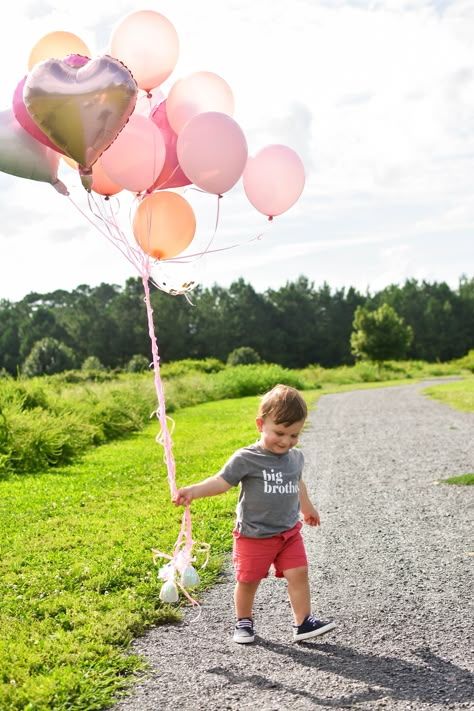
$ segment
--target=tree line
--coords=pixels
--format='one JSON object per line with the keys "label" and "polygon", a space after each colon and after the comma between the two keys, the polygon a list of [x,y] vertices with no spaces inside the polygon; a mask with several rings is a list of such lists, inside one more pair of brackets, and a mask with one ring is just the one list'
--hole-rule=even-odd
{"label": "tree line", "polygon": [[[216,358],[224,362],[235,349],[245,347],[254,349],[263,361],[276,363],[289,368],[302,368],[313,363],[328,368],[354,364],[351,340],[357,306],[371,313],[387,303],[411,329],[413,336],[406,352],[407,359],[444,362],[463,356],[474,347],[474,278],[461,277],[456,290],[443,283],[409,280],[402,285],[391,285],[376,293],[361,293],[352,287],[332,290],[326,282],[318,288],[304,276],[277,289],[269,289],[260,294],[241,277],[227,288],[216,285],[209,288],[197,287],[188,294],[191,303],[182,295],[173,296],[150,285],[150,299],[161,362],[189,359]],[[132,277],[122,286],[103,283],[96,287],[81,285],[72,291],[58,290],[46,294],[30,293],[18,302],[0,299],[0,370],[15,376],[21,372],[33,349],[46,340],[61,345],[66,356],[67,367],[79,368],[90,357],[107,369],[123,369],[136,355],[151,360],[151,346],[142,279]]]}

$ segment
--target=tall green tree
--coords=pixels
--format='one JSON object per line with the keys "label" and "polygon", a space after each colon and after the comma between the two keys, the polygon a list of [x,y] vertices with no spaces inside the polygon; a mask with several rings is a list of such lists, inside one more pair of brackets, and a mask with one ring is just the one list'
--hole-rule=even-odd
{"label": "tall green tree", "polygon": [[277,362],[287,367],[300,368],[317,361],[318,343],[316,336],[315,306],[314,299],[314,286],[305,276],[301,276],[294,282],[288,282],[278,290],[268,290],[266,295],[274,310],[272,323],[268,333],[268,345],[266,351],[262,354],[265,360],[272,362]]}
{"label": "tall green tree", "polygon": [[64,344],[51,337],[47,337],[36,342],[27,358],[26,358],[22,368],[23,374],[28,377],[32,377],[44,375],[50,375],[74,368],[78,365],[74,352]]}
{"label": "tall green tree", "polygon": [[351,347],[354,354],[357,358],[367,359],[375,362],[380,366],[385,360],[399,360],[405,357],[413,336],[413,331],[411,327],[405,324],[403,320],[389,304],[384,304],[375,311],[370,311],[364,307],[358,306],[355,312],[353,325],[354,329],[351,338]]}

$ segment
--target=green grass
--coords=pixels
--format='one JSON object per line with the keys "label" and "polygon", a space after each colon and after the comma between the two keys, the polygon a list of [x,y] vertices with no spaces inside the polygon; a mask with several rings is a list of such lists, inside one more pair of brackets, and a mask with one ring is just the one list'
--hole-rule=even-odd
{"label": "green grass", "polygon": [[474,473],[468,473],[458,476],[450,477],[446,479],[440,481],[439,483],[445,484],[456,485],[474,485]]}
{"label": "green grass", "polygon": [[474,411],[474,376],[459,381],[437,385],[423,391],[431,397],[449,405],[456,409],[470,412]]}
{"label": "green grass", "polygon": [[[474,377],[471,376],[459,381],[437,385],[426,389],[423,392],[429,396],[457,410],[469,412],[474,412]],[[464,486],[474,484],[474,473],[466,473],[439,481],[440,484],[447,484]]]}
{"label": "green grass", "polygon": [[[172,506],[162,447],[155,442],[158,426],[156,418],[141,431],[83,453],[80,460],[71,465],[46,469],[36,474],[6,474],[0,482],[0,709],[15,711],[92,711],[106,708],[134,679],[134,673],[145,665],[142,659],[128,652],[130,641],[144,632],[148,627],[179,619],[183,596],[179,605],[165,605],[158,599],[161,583],[157,578],[158,567],[153,562],[152,548],[171,554],[181,526],[182,510]],[[257,437],[254,420],[259,398],[255,396],[209,402],[173,411],[175,426],[172,437],[178,487],[216,473],[233,450]],[[231,532],[237,493],[234,489],[224,496],[200,500],[192,505],[193,540],[209,543],[212,554],[208,566],[201,570],[202,553],[196,563],[202,582],[194,597],[216,582],[224,556],[232,547]],[[303,392],[311,406],[322,393],[404,383],[402,378],[381,383],[328,383]],[[472,380],[429,388],[433,397],[440,387],[451,406],[466,402],[466,392],[471,392]]]}

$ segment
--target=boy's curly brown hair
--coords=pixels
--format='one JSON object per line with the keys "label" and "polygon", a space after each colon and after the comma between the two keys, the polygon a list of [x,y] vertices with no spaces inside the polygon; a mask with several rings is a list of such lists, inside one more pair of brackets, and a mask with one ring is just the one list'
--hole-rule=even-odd
{"label": "boy's curly brown hair", "polygon": [[268,416],[271,416],[275,424],[291,425],[307,418],[307,406],[305,401],[299,391],[292,387],[282,384],[278,384],[262,396],[257,416],[263,419]]}

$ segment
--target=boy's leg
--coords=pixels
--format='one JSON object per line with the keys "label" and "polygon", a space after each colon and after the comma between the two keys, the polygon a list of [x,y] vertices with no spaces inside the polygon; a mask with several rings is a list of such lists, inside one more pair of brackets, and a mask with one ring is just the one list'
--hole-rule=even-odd
{"label": "boy's leg", "polygon": [[308,577],[308,568],[304,566],[285,570],[283,574],[288,583],[288,593],[294,617],[295,624],[293,626],[293,639],[297,642],[323,635],[334,629],[336,625],[333,621],[326,622],[315,618],[311,613],[311,604],[310,589]]}
{"label": "boy's leg", "polygon": [[234,598],[237,621],[234,631],[233,640],[238,643],[250,643],[254,641],[255,635],[253,621],[253,604],[255,596],[260,580],[248,582],[237,581],[234,593]]}
{"label": "boy's leg", "polygon": [[301,566],[282,571],[288,585],[288,594],[294,618],[295,625],[300,625],[311,612],[311,599],[308,575],[308,566]]}
{"label": "boy's leg", "polygon": [[234,593],[234,599],[236,615],[237,619],[248,618],[252,619],[253,605],[256,592],[260,583],[260,579],[256,581],[246,582],[237,581]]}

